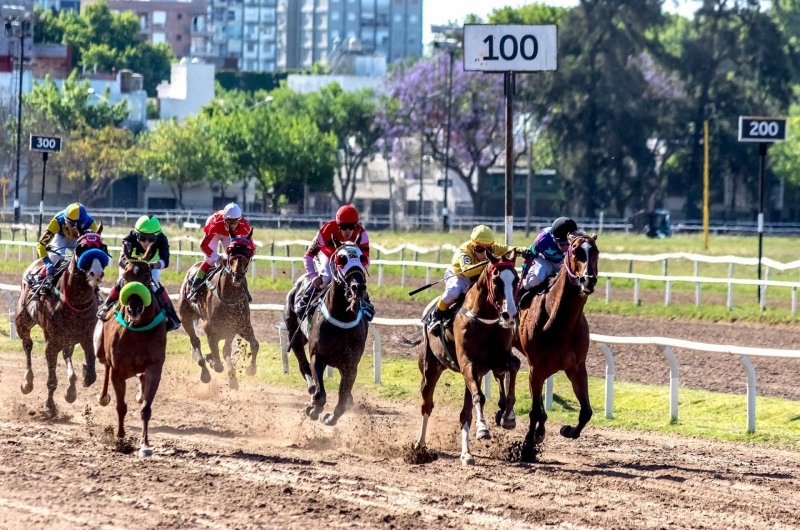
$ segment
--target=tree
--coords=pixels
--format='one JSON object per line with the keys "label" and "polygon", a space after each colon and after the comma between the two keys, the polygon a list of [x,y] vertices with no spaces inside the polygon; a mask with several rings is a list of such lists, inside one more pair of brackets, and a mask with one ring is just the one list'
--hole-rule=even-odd
{"label": "tree", "polygon": [[556,7],[543,4],[535,2],[517,8],[507,7],[493,9],[489,17],[489,24],[504,25],[515,25],[519,24],[534,25],[558,25],[569,11],[567,8]]}
{"label": "tree", "polygon": [[183,208],[183,194],[186,188],[205,180],[216,171],[224,171],[224,165],[219,164],[222,158],[218,143],[210,132],[207,121],[198,116],[186,119],[182,125],[174,120],[164,121],[152,132],[142,135],[135,156],[131,157],[131,170],[141,174],[150,179],[158,179],[169,185],[180,208]]}
{"label": "tree", "polygon": [[[90,86],[88,81],[80,82],[77,77],[78,73],[74,72],[65,80],[60,88],[55,83],[48,75],[42,83],[36,83],[30,93],[24,96],[24,100],[34,111],[42,114],[44,118],[53,122],[64,132],[87,128],[97,129],[105,127],[110,124],[117,127],[128,117],[129,113],[126,102],[122,101],[112,106],[98,98],[96,104],[91,104],[94,97],[89,91]],[[107,100],[110,95],[108,88],[102,97]]]}

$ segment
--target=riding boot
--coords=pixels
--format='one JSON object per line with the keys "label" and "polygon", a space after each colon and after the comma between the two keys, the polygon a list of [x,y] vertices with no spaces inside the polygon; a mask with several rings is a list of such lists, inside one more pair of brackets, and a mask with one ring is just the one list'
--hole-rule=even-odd
{"label": "riding boot", "polygon": [[161,303],[163,310],[164,310],[167,322],[167,332],[179,329],[181,325],[181,322],[178,316],[171,300],[163,285],[159,285],[155,294]]}
{"label": "riding boot", "polygon": [[298,303],[296,303],[296,310],[295,312],[299,321],[303,321],[307,315],[309,307],[310,302],[316,290],[313,284],[304,291]]}
{"label": "riding boot", "polygon": [[201,287],[204,283],[206,277],[204,276],[201,278],[197,272],[196,272],[191,281],[190,289],[188,297],[188,301],[194,301]]}
{"label": "riding boot", "polygon": [[119,296],[120,287],[119,282],[113,286],[109,294],[104,303],[100,304],[97,316],[98,319],[105,322],[108,318],[108,314],[114,306],[118,300]]}
{"label": "riding boot", "polygon": [[428,328],[433,336],[438,337],[440,336],[441,328],[441,324],[447,315],[447,310],[441,310],[438,306],[434,308]]}
{"label": "riding boot", "polygon": [[365,319],[369,322],[373,320],[375,313],[375,306],[371,303],[368,292],[365,292],[364,297],[362,300],[362,308],[364,315]]}
{"label": "riding boot", "polygon": [[103,299],[100,292],[100,288],[95,286],[94,290],[98,306],[98,307],[102,305],[103,303]]}

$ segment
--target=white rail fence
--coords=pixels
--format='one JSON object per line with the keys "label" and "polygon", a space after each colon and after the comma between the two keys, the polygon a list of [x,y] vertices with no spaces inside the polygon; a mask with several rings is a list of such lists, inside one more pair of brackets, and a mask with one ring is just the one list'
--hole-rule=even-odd
{"label": "white rail fence", "polygon": [[[737,356],[747,371],[746,389],[747,393],[747,431],[753,433],[756,429],[756,376],[755,369],[747,356],[800,359],[800,351],[710,344],[660,337],[631,337],[590,334],[591,341],[598,345],[605,357],[606,365],[604,408],[605,418],[613,419],[614,384],[616,372],[615,360],[608,344],[652,345],[662,352],[668,361],[670,372],[670,399],[669,409],[671,421],[678,421],[679,389],[679,364],[671,348],[677,348],[716,353],[722,353]],[[422,323],[417,319],[388,319],[375,317],[370,328],[373,339],[373,379],[376,384],[381,384],[382,345],[379,327],[419,327]],[[274,311],[279,320],[278,326],[283,373],[289,374],[289,359],[287,350],[289,339],[283,319],[283,304],[250,304],[251,311]],[[11,285],[0,284],[0,289],[9,300],[9,312],[10,339],[15,340],[14,310],[20,287]],[[553,381],[552,377],[547,380],[545,391],[545,408],[552,411],[553,401]],[[487,397],[492,397],[491,373],[484,378],[484,392]],[[333,376],[333,368],[327,367],[328,378]],[[172,295],[173,300],[179,295]]]}
{"label": "white rail fence", "polygon": [[[733,265],[729,265],[729,278],[690,276],[651,275],[635,273],[601,272],[599,276],[605,279],[605,299],[607,303],[612,299],[612,278],[634,280],[633,303],[641,305],[641,281],[655,281],[664,283],[664,305],[669,306],[672,302],[672,283],[692,283],[695,287],[695,305],[700,306],[702,301],[701,284],[727,284],[726,306],[729,311],[734,308],[734,285],[761,286],[759,299],[760,309],[766,309],[767,286],[791,288],[791,314],[797,314],[797,292],[800,282],[792,282],[769,280],[771,268],[767,267],[765,277],[761,280],[732,278]],[[433,270],[438,277],[449,265],[425,262],[376,259],[370,263],[378,268],[377,287],[383,287],[385,283],[385,266],[401,267],[400,288],[408,287],[408,267],[425,267],[425,284],[431,283]],[[291,279],[295,280],[303,270],[301,257],[262,255],[257,254],[251,264],[250,271],[253,281],[258,276],[259,262],[269,262],[270,276],[274,281],[278,276],[277,263],[289,263],[291,267]],[[30,260],[36,260],[35,243],[4,240],[0,240],[0,245],[4,246],[3,258],[7,261],[11,256],[10,247],[17,246],[17,260],[23,261],[23,248],[27,247],[31,249]],[[190,257],[192,264],[204,255],[198,251],[172,250],[171,254],[175,256],[174,269],[179,273],[183,270],[182,257]],[[108,247],[112,251],[120,252],[120,247]],[[779,264],[785,268],[798,262],[787,264]],[[751,258],[738,258],[744,262]],[[698,257],[690,254],[687,256]]]}

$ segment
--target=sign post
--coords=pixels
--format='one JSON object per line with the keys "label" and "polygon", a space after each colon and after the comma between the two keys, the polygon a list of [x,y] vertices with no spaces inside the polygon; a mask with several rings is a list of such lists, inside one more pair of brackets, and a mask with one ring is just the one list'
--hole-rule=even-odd
{"label": "sign post", "polygon": [[505,243],[509,245],[513,244],[513,181],[514,177],[513,134],[513,98],[515,94],[516,73],[557,70],[557,25],[535,26],[511,25],[464,25],[464,71],[496,72],[504,74],[504,82],[506,133],[505,149],[506,153],[505,170]]}
{"label": "sign post", "polygon": [[[758,280],[761,280],[763,245],[764,213],[764,177],[768,144],[785,141],[787,136],[787,120],[783,117],[757,117],[739,116],[739,142],[755,142],[759,144],[759,201],[758,224],[758,266],[757,270]],[[762,294],[762,287],[758,285],[758,297],[760,302]]]}
{"label": "sign post", "polygon": [[62,141],[60,137],[50,137],[34,135],[30,135],[29,151],[42,152],[43,166],[41,195],[39,209],[39,218],[38,237],[41,238],[42,232],[43,213],[46,176],[46,167],[49,153],[53,153],[60,152],[62,147]]}

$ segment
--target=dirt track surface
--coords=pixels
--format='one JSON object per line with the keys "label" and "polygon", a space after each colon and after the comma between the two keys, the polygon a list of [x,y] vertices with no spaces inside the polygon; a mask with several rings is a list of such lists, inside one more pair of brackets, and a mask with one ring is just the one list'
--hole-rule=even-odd
{"label": "dirt track surface", "polygon": [[[579,441],[563,440],[552,422],[540,464],[511,464],[499,458],[511,440],[521,440],[523,427],[509,433],[492,428],[492,442],[472,442],[478,466],[463,469],[458,459],[457,412],[441,406],[433,412],[429,442],[441,458],[424,466],[407,465],[400,457],[401,449],[416,436],[419,411],[415,406],[356,395],[356,409],[332,429],[306,419],[302,412],[305,390],[268,387],[244,381],[239,392],[220,390],[218,374],[209,386],[187,376],[188,366],[171,359],[153,409],[150,438],[156,452],[149,461],[114,451],[103,437],[104,428],[115,423],[114,403],[103,409],[96,404],[97,387],[79,390],[78,400],[70,406],[63,401],[63,367],[59,367],[58,420],[45,421],[38,410],[44,399],[43,358],[35,357],[35,391],[26,397],[19,394],[21,355],[1,354],[0,363],[0,479],[0,528],[312,528],[316,527],[415,528],[539,528],[546,526],[577,528],[719,528],[790,528],[800,517],[800,451],[588,427]],[[130,382],[127,425],[130,434],[138,436],[139,419]],[[330,392],[329,408],[337,398]]]}

